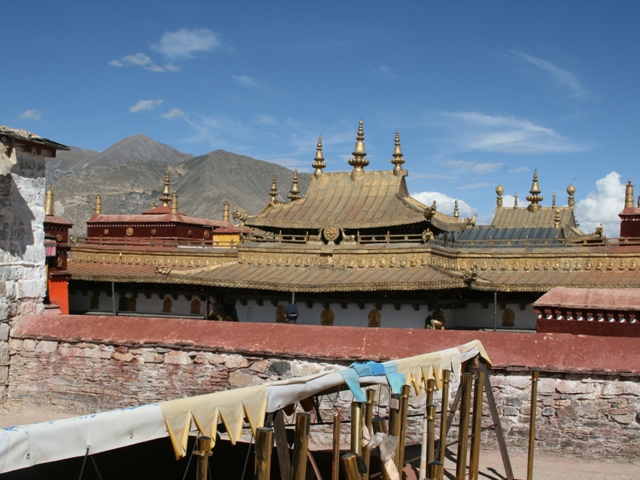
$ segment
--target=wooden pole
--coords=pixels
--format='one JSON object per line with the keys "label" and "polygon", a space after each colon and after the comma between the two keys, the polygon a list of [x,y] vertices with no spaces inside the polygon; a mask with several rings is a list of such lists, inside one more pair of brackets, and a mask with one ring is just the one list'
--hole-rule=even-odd
{"label": "wooden pole", "polygon": [[296,425],[292,467],[291,480],[305,480],[306,474],[307,458],[310,422],[310,414],[306,413],[296,413]]}
{"label": "wooden pole", "polygon": [[334,413],[333,420],[333,444],[332,467],[332,480],[339,480],[340,458],[340,412],[338,411]]}
{"label": "wooden pole", "polygon": [[362,440],[363,418],[364,402],[352,402],[351,407],[351,451],[357,455],[362,457]]}
{"label": "wooden pole", "polygon": [[479,461],[481,433],[482,419],[483,393],[484,375],[485,375],[483,371],[478,371],[475,378],[474,393],[473,421],[472,432],[470,471],[469,476],[470,480],[477,480],[479,471]]}
{"label": "wooden pole", "polygon": [[539,375],[539,371],[533,371],[532,374],[531,397],[530,416],[530,422],[529,441],[528,452],[527,475],[527,480],[532,480],[533,478],[534,451],[536,427],[536,418],[537,396],[537,386]]}
{"label": "wooden pole", "polygon": [[[371,389],[367,389],[366,394],[366,399],[364,414],[364,428],[366,428],[370,438],[372,435],[372,427],[373,407],[375,396],[375,390]],[[370,458],[371,448],[367,446],[363,447],[362,456],[365,465],[368,471],[364,474],[363,480],[369,480],[370,470]]]}
{"label": "wooden pole", "polygon": [[[443,370],[443,377],[442,400],[441,410],[440,431],[438,461],[440,464],[444,465],[444,461],[446,449],[447,425],[448,418],[449,398],[450,374],[452,373],[448,370]],[[438,477],[438,479],[441,480],[442,476]]]}
{"label": "wooden pole", "polygon": [[409,399],[410,387],[409,385],[403,385],[402,389],[402,393],[400,397],[399,420],[399,426],[398,445],[396,455],[396,465],[399,472],[404,468],[404,457],[407,423],[407,419]]}
{"label": "wooden pole", "polygon": [[469,418],[471,395],[471,373],[465,372],[461,376],[462,386],[462,398],[460,410],[459,432],[456,474],[456,480],[465,480],[466,473],[468,445],[469,423]]}
{"label": "wooden pole", "polygon": [[[379,417],[372,420],[372,423],[374,434],[379,432],[384,433],[388,433],[387,422],[382,418]],[[380,465],[380,469],[382,476],[382,480],[389,480],[389,477],[386,471],[382,457],[380,454],[379,459]]]}
{"label": "wooden pole", "polygon": [[193,452],[193,455],[197,457],[196,480],[207,480],[208,466],[208,459],[212,454],[212,442],[210,437],[204,436],[199,436],[196,441],[197,443],[197,450]]}
{"label": "wooden pole", "polygon": [[254,479],[259,480],[270,480],[271,462],[273,443],[273,428],[264,427],[256,428],[255,447]]}
{"label": "wooden pole", "polygon": [[341,458],[341,462],[344,474],[345,474],[346,480],[361,480],[361,475],[358,468],[357,456],[354,452],[350,452],[345,454]]}

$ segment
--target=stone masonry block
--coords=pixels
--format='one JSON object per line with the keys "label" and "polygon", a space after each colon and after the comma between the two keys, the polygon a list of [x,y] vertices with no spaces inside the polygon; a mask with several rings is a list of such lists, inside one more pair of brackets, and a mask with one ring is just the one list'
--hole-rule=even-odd
{"label": "stone masonry block", "polygon": [[605,396],[614,395],[627,395],[640,396],[640,384],[635,382],[627,381],[621,381],[619,382],[610,382],[604,386],[602,394]]}
{"label": "stone masonry block", "polygon": [[166,354],[164,359],[164,363],[168,364],[187,365],[193,363],[188,353],[180,351],[173,351]]}
{"label": "stone masonry block", "polygon": [[58,346],[58,342],[52,341],[42,341],[36,346],[35,351],[41,353],[45,353],[49,354],[55,352]]}

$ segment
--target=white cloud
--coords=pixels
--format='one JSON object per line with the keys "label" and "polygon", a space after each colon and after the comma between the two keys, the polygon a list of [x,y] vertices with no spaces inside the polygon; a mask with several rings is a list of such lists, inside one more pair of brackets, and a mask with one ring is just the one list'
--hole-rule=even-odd
{"label": "white cloud", "polygon": [[484,174],[496,171],[502,168],[505,165],[501,163],[494,163],[490,162],[484,163],[479,163],[474,161],[458,160],[451,160],[440,162],[443,167],[456,170],[461,173],[465,173]]}
{"label": "white cloud", "polygon": [[258,124],[267,125],[277,125],[277,120],[275,116],[267,114],[259,114],[255,116],[256,121]]}
{"label": "white cloud", "polygon": [[378,75],[390,78],[398,78],[396,74],[392,72],[389,66],[382,64],[379,65],[379,66],[371,68],[372,72]]}
{"label": "white cloud", "polygon": [[172,64],[167,64],[163,67],[156,64],[154,62],[148,55],[139,52],[132,55],[125,56],[120,59],[113,60],[109,62],[109,65],[116,67],[134,66],[138,66],[140,67],[156,73],[169,71],[174,72],[180,70],[180,67]]}
{"label": "white cloud", "polygon": [[581,144],[571,141],[552,129],[535,124],[529,120],[503,116],[492,116],[476,112],[455,112],[443,114],[456,123],[454,127],[456,131],[454,140],[463,150],[477,150],[504,153],[545,153],[578,152],[591,149],[594,145]]}
{"label": "white cloud", "polygon": [[577,202],[576,209],[576,218],[580,225],[580,229],[585,233],[594,232],[596,227],[602,223],[606,235],[610,237],[618,237],[620,232],[620,219],[618,215],[624,206],[625,186],[620,180],[622,176],[613,170],[604,177],[596,181],[596,190],[590,191],[586,198]]}
{"label": "white cloud", "polygon": [[129,108],[129,112],[136,113],[145,110],[151,110],[159,106],[164,102],[161,99],[157,100],[145,100],[141,99],[134,105]]}
{"label": "white cloud", "polygon": [[168,112],[163,114],[162,117],[168,119],[186,119],[187,117],[185,113],[181,110],[177,108],[173,108]]}
{"label": "white cloud", "polygon": [[[436,201],[437,210],[448,215],[453,215],[456,199],[442,193],[436,192],[428,192],[428,191],[411,194],[411,196],[425,205],[429,206],[432,205],[433,201]],[[460,217],[473,217],[474,212],[472,207],[462,200],[457,199],[459,209]]]}
{"label": "white cloud", "polygon": [[460,186],[459,189],[475,189],[488,187],[492,185],[491,183],[487,182],[474,182],[476,183],[472,183]]}
{"label": "white cloud", "polygon": [[255,87],[258,85],[257,84],[252,77],[244,75],[233,75],[233,79],[239,84],[246,87]]}
{"label": "white cloud", "polygon": [[529,63],[541,69],[547,73],[558,83],[569,90],[572,95],[576,97],[580,97],[586,95],[586,91],[575,75],[568,71],[561,68],[546,60],[531,56],[522,52],[512,51],[513,54],[523,59]]}
{"label": "white cloud", "polygon": [[42,118],[42,114],[39,110],[33,109],[29,109],[19,115],[19,118],[22,119],[37,120],[41,120]]}
{"label": "white cloud", "polygon": [[217,36],[213,31],[206,29],[181,29],[174,32],[165,32],[157,44],[152,45],[152,49],[164,55],[170,59],[188,59],[193,57],[196,53],[203,52],[208,52],[222,45]]}

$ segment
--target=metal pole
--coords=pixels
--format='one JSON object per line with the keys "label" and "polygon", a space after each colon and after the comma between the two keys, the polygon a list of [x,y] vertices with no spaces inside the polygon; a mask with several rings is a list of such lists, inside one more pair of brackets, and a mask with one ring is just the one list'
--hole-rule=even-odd
{"label": "metal pole", "polygon": [[435,379],[428,379],[426,387],[426,398],[425,411],[423,419],[422,428],[421,456],[419,474],[419,480],[426,480],[427,476],[427,469],[428,463],[434,459],[432,457],[429,461],[427,457],[427,443],[429,442],[428,427],[428,415],[429,407],[433,402],[433,397],[435,385]]}
{"label": "metal pole", "polygon": [[476,374],[474,389],[473,423],[472,430],[471,456],[470,465],[470,471],[469,476],[470,480],[477,480],[479,471],[479,462],[482,419],[483,393],[484,375],[485,375],[483,371],[478,371]]}
{"label": "metal pole", "polygon": [[261,427],[256,429],[255,448],[254,478],[257,480],[270,480],[271,462],[273,443],[273,428]]}
{"label": "metal pole", "polygon": [[212,442],[210,437],[203,436],[199,436],[196,441],[197,441],[197,450],[193,452],[193,455],[197,457],[197,465],[196,480],[207,480],[208,466],[208,459],[212,454]]}
{"label": "metal pole", "polygon": [[308,446],[310,419],[310,414],[306,413],[296,413],[296,425],[292,467],[291,480],[305,480],[306,473]]}
{"label": "metal pole", "polygon": [[456,473],[456,480],[464,480],[466,475],[469,426],[469,418],[471,395],[471,373],[466,372],[462,374],[461,380],[462,384],[462,398],[460,412],[459,432]]}
{"label": "metal pole", "polygon": [[435,432],[435,426],[436,404],[431,404],[427,406],[428,413],[427,422],[428,437],[427,450],[427,464],[434,462]]}
{"label": "metal pole", "polygon": [[[364,414],[364,428],[366,428],[369,435],[369,438],[372,437],[372,427],[373,405],[375,397],[375,390],[371,389],[367,389],[366,394],[366,400]],[[364,480],[369,480],[370,470],[370,458],[371,448],[367,446],[363,448],[362,456],[364,463],[368,471],[364,474]]]}
{"label": "metal pole", "polygon": [[535,444],[536,422],[537,392],[537,384],[539,376],[539,371],[533,371],[532,374],[531,397],[530,416],[530,424],[529,441],[528,452],[527,475],[527,480],[533,480],[534,449]]}
{"label": "metal pole", "polygon": [[[438,462],[444,465],[444,461],[446,449],[447,423],[449,403],[449,392],[450,376],[451,372],[448,370],[444,370],[443,373],[442,401],[441,410],[440,430],[439,447]],[[441,477],[437,478],[441,480]]]}
{"label": "metal pole", "polygon": [[439,480],[443,478],[444,472],[444,466],[441,462],[437,461],[433,461],[435,462],[430,462],[429,465],[430,475],[429,480]]}
{"label": "metal pole", "polygon": [[364,402],[352,402],[351,407],[351,451],[357,455],[362,457],[363,417]]}

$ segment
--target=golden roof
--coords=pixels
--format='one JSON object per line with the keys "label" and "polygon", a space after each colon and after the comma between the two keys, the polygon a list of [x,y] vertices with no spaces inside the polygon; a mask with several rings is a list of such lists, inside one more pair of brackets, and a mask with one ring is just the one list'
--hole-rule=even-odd
{"label": "golden roof", "polygon": [[430,222],[437,228],[449,231],[461,231],[468,225],[468,221],[437,212],[434,207],[427,207],[409,196],[405,178],[409,173],[401,167],[404,160],[400,146],[399,134],[396,132],[394,153],[392,162],[394,166],[393,170],[383,171],[369,171],[364,169],[367,164],[362,121],[360,121],[353,157],[349,162],[355,169],[350,172],[322,172],[324,165],[321,150],[321,138],[318,143],[318,152],[313,166],[317,170],[310,177],[310,184],[306,197],[302,199],[296,195],[290,195],[292,202],[279,204],[273,202],[259,214],[247,216],[245,222],[246,226],[270,229],[284,229],[317,230],[330,226],[349,229],[381,228]]}

